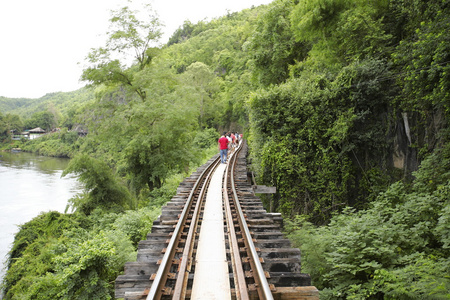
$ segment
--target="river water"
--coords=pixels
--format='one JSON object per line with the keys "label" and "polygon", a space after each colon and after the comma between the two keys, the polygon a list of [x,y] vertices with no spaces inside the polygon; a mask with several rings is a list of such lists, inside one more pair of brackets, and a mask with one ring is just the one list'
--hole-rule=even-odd
{"label": "river water", "polygon": [[0,279],[4,277],[6,255],[10,249],[14,239],[14,235],[18,230],[18,226],[31,220],[42,212],[53,211],[64,212],[69,199],[82,190],[82,186],[74,176],[68,175],[62,178],[61,175],[68,163],[69,159],[54,158],[39,156],[28,153],[14,153],[0,152],[0,264]]}

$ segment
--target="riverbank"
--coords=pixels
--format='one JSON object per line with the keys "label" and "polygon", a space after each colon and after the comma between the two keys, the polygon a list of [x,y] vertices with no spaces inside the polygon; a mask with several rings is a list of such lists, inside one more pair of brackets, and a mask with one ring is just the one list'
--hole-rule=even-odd
{"label": "riverbank", "polygon": [[0,225],[2,229],[0,233],[0,250],[1,264],[0,277],[3,277],[6,258],[8,252],[14,239],[14,235],[19,231],[19,226],[29,221],[35,217],[40,213],[52,210],[60,212],[65,211],[68,200],[74,196],[82,190],[82,186],[77,180],[75,176],[69,176],[61,178],[61,174],[66,167],[69,161],[68,159],[45,157],[25,152],[14,152],[4,151],[0,153],[0,189],[2,192],[0,199]]}
{"label": "riverbank", "polygon": [[74,154],[78,151],[80,144],[78,141],[78,132],[70,132],[65,129],[64,130],[44,135],[38,138],[30,140],[13,140],[1,143],[0,145],[0,151],[5,151],[10,152],[15,150],[12,149],[20,149],[20,152],[27,152],[49,157],[62,158],[72,158]]}

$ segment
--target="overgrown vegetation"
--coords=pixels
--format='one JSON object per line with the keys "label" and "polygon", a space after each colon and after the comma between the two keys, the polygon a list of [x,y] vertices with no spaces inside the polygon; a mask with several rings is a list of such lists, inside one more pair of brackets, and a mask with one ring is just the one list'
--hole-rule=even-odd
{"label": "overgrown vegetation", "polygon": [[326,299],[448,299],[450,287],[450,242],[449,203],[450,179],[448,169],[450,165],[449,146],[429,156],[422,164],[421,169],[414,174],[416,178],[410,186],[401,182],[394,183],[384,192],[380,193],[367,210],[358,211],[349,207],[342,213],[333,217],[327,226],[316,227],[299,216],[288,227],[291,239],[303,249],[303,267],[310,272],[317,287],[322,290],[321,296]]}
{"label": "overgrown vegetation", "polygon": [[[66,106],[46,101],[31,113],[24,98],[11,102],[1,97],[0,138],[9,144],[11,130],[22,130],[26,124],[63,127],[59,132],[20,145],[23,149],[47,155],[75,157],[68,172],[80,173],[87,186],[86,193],[71,200],[72,215],[46,214],[23,226],[16,239],[4,285],[8,299],[55,298],[109,298],[113,295],[110,283],[141,236],[140,221],[125,226],[126,220],[148,220],[172,194],[183,176],[213,153],[218,133],[225,129],[244,131],[251,150],[251,167],[259,183],[278,187],[276,195],[264,198],[268,208],[281,212],[290,220],[289,235],[303,251],[303,266],[312,276],[324,299],[448,299],[450,286],[448,173],[449,159],[448,126],[449,112],[450,12],[449,1],[418,1],[275,0],[269,5],[249,9],[207,22],[184,23],[161,50],[151,45],[159,36],[159,21],[151,13],[146,20],[139,20],[135,11],[127,8],[113,12],[108,44],[88,54],[89,65],[82,76],[91,86]],[[51,216],[68,226],[65,232],[50,232],[54,221],[41,221]],[[130,50],[133,63],[121,56]],[[86,137],[77,133],[80,129],[89,131]],[[113,240],[111,231],[122,230]]]}
{"label": "overgrown vegetation", "polygon": [[158,214],[158,210],[150,210],[146,207],[139,210],[122,213],[111,213],[98,209],[87,216],[80,214],[67,215],[54,212],[43,213],[29,222],[21,226],[20,231],[16,236],[14,244],[10,254],[8,272],[2,285],[7,291],[5,299],[114,299],[114,293],[113,282],[122,270],[125,262],[135,260],[137,241],[144,238]]}

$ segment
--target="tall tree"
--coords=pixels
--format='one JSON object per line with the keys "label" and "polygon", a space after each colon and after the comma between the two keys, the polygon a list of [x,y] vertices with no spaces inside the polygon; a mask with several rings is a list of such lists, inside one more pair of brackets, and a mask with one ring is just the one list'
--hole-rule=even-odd
{"label": "tall tree", "polygon": [[19,116],[18,115],[10,114],[2,115],[0,112],[0,139],[6,138],[6,137],[10,136],[11,131],[21,131],[23,128],[23,124]]}
{"label": "tall tree", "polygon": [[245,45],[245,49],[252,59],[255,76],[258,82],[264,85],[279,84],[285,81],[289,76],[289,65],[297,61],[302,61],[305,57],[309,47],[306,43],[296,41],[295,37],[292,33],[290,23],[290,14],[295,6],[294,0],[278,0],[273,3],[271,9],[264,12],[258,20],[255,30],[249,40]]}
{"label": "tall tree", "polygon": [[157,42],[161,36],[161,24],[158,17],[149,4],[145,4],[141,16],[145,16],[145,20],[139,19],[139,12],[131,9],[127,6],[120,9],[112,11],[112,16],[110,20],[110,29],[107,33],[107,40],[105,46],[91,50],[86,59],[90,66],[84,70],[81,79],[95,85],[103,84],[116,86],[117,85],[128,86],[133,92],[137,93],[142,100],[146,100],[146,95],[142,87],[133,82],[135,72],[144,69],[150,62],[155,55],[157,49],[150,47]]}
{"label": "tall tree", "polygon": [[198,116],[199,112],[196,100],[191,88],[180,84],[179,76],[169,69],[165,68],[165,64],[159,66],[160,60],[156,59],[151,68],[146,68],[135,77],[145,89],[149,99],[145,102],[134,103],[130,109],[117,113],[117,117],[127,120],[131,135],[127,137],[127,144],[123,152],[124,162],[124,169],[129,174],[130,184],[137,194],[147,186],[149,191],[161,187],[168,175],[174,171],[185,170],[194,159],[195,153],[192,149],[192,141],[194,132],[197,128]]}
{"label": "tall tree", "polygon": [[218,90],[216,80],[215,82],[216,77],[214,73],[210,70],[208,66],[201,62],[195,62],[189,66],[184,74],[187,83],[194,88],[198,96],[200,112],[199,120],[199,124],[202,129],[205,125],[205,121],[209,116],[213,117],[213,109],[212,96],[213,92]]}
{"label": "tall tree", "polygon": [[26,120],[25,123],[25,127],[30,128],[40,127],[46,130],[50,130],[57,124],[54,116],[51,112],[47,111],[41,111],[43,112],[38,112],[33,114],[30,119]]}

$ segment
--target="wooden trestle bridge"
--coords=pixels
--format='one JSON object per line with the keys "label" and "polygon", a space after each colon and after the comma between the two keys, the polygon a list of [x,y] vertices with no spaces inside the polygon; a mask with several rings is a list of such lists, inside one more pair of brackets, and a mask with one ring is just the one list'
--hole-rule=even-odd
{"label": "wooden trestle bridge", "polygon": [[279,214],[266,213],[260,199],[256,197],[247,176],[247,166],[246,162],[247,146],[243,141],[230,157],[226,165],[220,163],[220,158],[216,155],[181,184],[172,200],[164,207],[160,216],[155,222],[146,240],[140,242],[136,262],[130,262],[125,265],[124,275],[120,275],[116,280],[115,287],[116,298],[133,299],[313,299],[319,299],[318,290],[313,286],[309,275],[301,273],[300,252],[298,248],[292,248],[290,242],[281,233],[282,219]]}

